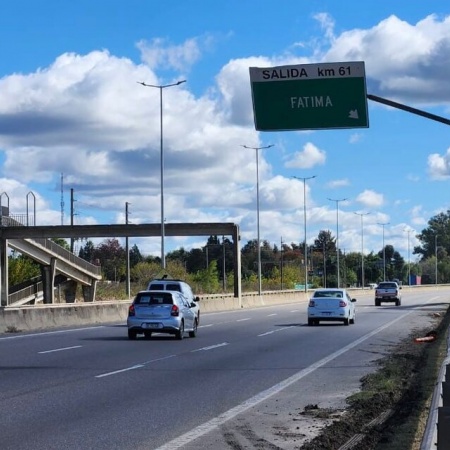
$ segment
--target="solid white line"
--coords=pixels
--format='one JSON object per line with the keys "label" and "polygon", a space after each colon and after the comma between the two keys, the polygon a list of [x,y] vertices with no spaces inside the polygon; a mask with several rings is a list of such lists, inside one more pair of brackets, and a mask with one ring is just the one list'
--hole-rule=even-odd
{"label": "solid white line", "polygon": [[207,422],[155,449],[156,450],[176,450],[188,444],[218,427],[227,421],[231,419],[264,401],[305,377],[321,367],[364,342],[380,332],[414,312],[413,309],[407,313],[367,334],[357,340],[334,353],[318,361],[307,368],[300,371],[288,378],[264,391],[257,394],[253,397],[223,413]]}
{"label": "solid white line", "polygon": [[94,378],[101,378],[121,373],[132,370],[144,367],[144,365],[143,364],[139,364],[131,367],[119,370],[112,372],[107,373],[99,375],[98,375]]}
{"label": "solid white line", "polygon": [[251,320],[251,318],[242,318],[244,319],[239,319],[235,321],[238,322],[239,322]]}
{"label": "solid white line", "polygon": [[271,313],[273,314],[269,314],[267,317],[275,316],[278,314],[276,313]]}
{"label": "solid white line", "polygon": [[69,350],[77,348],[81,348],[83,346],[79,345],[78,346],[74,346],[62,348],[55,349],[44,351],[38,352],[39,354],[43,354],[57,352],[62,351]]}

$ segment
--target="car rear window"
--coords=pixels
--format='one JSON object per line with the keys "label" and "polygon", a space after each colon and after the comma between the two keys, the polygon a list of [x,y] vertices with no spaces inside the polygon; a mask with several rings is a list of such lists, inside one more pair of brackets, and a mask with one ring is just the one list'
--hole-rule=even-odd
{"label": "car rear window", "polygon": [[179,284],[168,284],[170,283],[166,284],[166,290],[169,290],[181,292],[181,288]]}
{"label": "car rear window", "polygon": [[320,298],[318,297],[325,298],[342,298],[343,296],[342,291],[316,291],[314,294],[314,298]]}
{"label": "car rear window", "polygon": [[395,288],[398,286],[394,283],[379,283],[378,288]]}
{"label": "car rear window", "polygon": [[135,300],[135,304],[146,305],[156,305],[169,304],[173,304],[173,300],[171,295],[169,294],[151,294],[148,293],[144,294],[138,294]]}
{"label": "car rear window", "polygon": [[165,285],[163,284],[156,284],[154,283],[150,285],[148,289],[151,290],[165,290]]}

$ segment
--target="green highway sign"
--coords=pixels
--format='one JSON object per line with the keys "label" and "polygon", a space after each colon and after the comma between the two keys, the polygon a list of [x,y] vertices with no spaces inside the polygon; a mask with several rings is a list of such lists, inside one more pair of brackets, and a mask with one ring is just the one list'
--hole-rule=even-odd
{"label": "green highway sign", "polygon": [[369,126],[368,119],[367,98],[364,62],[352,62],[310,64],[264,68],[250,67],[250,77],[254,116],[256,130],[266,131],[301,130],[351,128],[364,128]]}

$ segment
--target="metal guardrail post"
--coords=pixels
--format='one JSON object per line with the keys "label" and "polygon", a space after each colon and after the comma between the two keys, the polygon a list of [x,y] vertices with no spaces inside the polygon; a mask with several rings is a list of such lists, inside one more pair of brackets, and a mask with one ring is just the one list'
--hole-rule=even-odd
{"label": "metal guardrail post", "polygon": [[450,383],[450,327],[447,331],[447,355],[443,363],[440,368],[438,378],[431,402],[429,415],[422,440],[420,450],[448,450],[448,444],[450,441],[450,406],[442,406],[443,398],[444,380]]}
{"label": "metal guardrail post", "polygon": [[438,422],[437,426],[438,430],[437,445],[437,450],[448,450],[450,441],[450,407],[440,407],[438,411]]}

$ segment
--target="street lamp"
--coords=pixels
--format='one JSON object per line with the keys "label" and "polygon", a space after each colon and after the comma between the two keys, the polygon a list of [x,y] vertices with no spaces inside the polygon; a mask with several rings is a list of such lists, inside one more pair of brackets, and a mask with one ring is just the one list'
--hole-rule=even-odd
{"label": "street lamp", "polygon": [[437,240],[438,236],[436,233],[435,238],[435,284],[437,288],[438,278],[438,272],[437,255]]}
{"label": "street lamp", "polygon": [[407,229],[403,231],[406,231],[408,235],[408,286],[412,285],[411,284],[411,276],[410,271],[411,267],[410,260],[410,233],[414,230],[408,229]]}
{"label": "street lamp", "polygon": [[160,167],[161,201],[161,265],[164,270],[166,267],[165,254],[164,243],[165,239],[164,206],[164,160],[163,137],[163,97],[162,93],[164,88],[172,87],[173,86],[177,86],[187,81],[186,80],[182,80],[175,83],[164,85],[155,85],[147,84],[143,82],[137,82],[145,87],[150,87],[159,89],[160,93]]}
{"label": "street lamp", "polygon": [[386,266],[385,247],[385,232],[384,228],[385,226],[391,224],[389,223],[378,223],[379,226],[380,224],[383,228],[383,234],[382,232],[383,240],[383,277],[383,281],[386,281]]}
{"label": "street lamp", "polygon": [[269,144],[271,145],[260,147],[249,147],[243,144],[242,147],[255,150],[256,158],[256,170],[257,192],[257,247],[258,269],[258,294],[261,295],[262,286],[261,267],[261,258],[260,239],[260,235],[259,202],[259,155],[258,151],[260,150],[269,148],[274,146],[274,144]]}
{"label": "street lamp", "polygon": [[[126,236],[126,294],[128,299],[129,299],[131,294],[130,283],[130,259],[129,242],[129,238],[130,237]],[[128,226],[129,222],[128,218],[129,214],[129,202],[125,202],[125,222]]]}
{"label": "street lamp", "polygon": [[340,277],[339,258],[339,206],[339,202],[347,200],[347,198],[339,199],[334,199],[328,198],[328,200],[336,202],[336,239],[337,259],[337,286],[339,289],[340,285]]}
{"label": "street lamp", "polygon": [[305,292],[309,291],[308,290],[308,267],[307,244],[307,229],[306,206],[306,180],[308,180],[312,179],[316,177],[316,175],[313,176],[307,177],[301,177],[293,176],[293,178],[304,181],[303,182],[304,192],[303,191],[304,209],[304,247],[305,269]]}
{"label": "street lamp", "polygon": [[370,212],[364,213],[359,213],[355,212],[355,214],[360,216],[361,218],[361,276],[362,288],[364,291],[364,284],[365,286],[364,279],[364,255],[363,236],[363,216],[366,215],[370,214]]}

